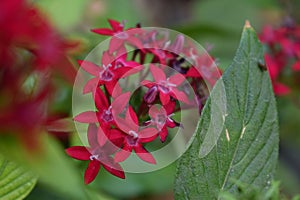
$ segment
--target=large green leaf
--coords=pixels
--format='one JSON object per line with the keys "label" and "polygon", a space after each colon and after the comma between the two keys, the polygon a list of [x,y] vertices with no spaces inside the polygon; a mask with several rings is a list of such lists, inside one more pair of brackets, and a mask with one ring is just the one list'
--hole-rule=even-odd
{"label": "large green leaf", "polygon": [[28,195],[35,185],[37,180],[37,177],[31,172],[27,170],[21,166],[4,158],[1,154],[0,156],[0,199],[3,200],[16,200],[23,199]]}
{"label": "large green leaf", "polygon": [[234,195],[238,194],[240,189],[238,185],[242,184],[247,185],[247,189],[246,193],[254,190],[262,192],[268,189],[272,180],[277,161],[279,137],[278,134],[278,124],[276,104],[268,72],[265,70],[263,58],[263,50],[254,30],[248,23],[244,29],[239,47],[233,62],[224,73],[222,77],[215,86],[205,107],[192,143],[186,153],[182,156],[178,162],[176,179],[175,184],[175,199],[221,199],[218,194],[228,192]]}

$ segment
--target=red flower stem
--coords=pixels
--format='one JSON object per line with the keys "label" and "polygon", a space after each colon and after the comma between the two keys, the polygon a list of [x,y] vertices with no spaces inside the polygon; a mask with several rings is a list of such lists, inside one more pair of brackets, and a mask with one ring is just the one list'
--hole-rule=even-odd
{"label": "red flower stem", "polygon": [[140,64],[143,65],[145,61],[145,58],[146,54],[144,52],[140,51],[139,50],[140,54]]}
{"label": "red flower stem", "polygon": [[107,99],[109,103],[110,105],[111,103],[111,99],[108,91],[106,87],[104,85],[104,92]]}
{"label": "red flower stem", "polygon": [[145,71],[141,71],[140,74],[139,82],[142,82],[148,75],[150,71],[150,69],[149,67],[145,73],[143,72]]}
{"label": "red flower stem", "polygon": [[132,61],[136,60],[136,57],[140,51],[139,49],[135,49],[133,53],[132,60],[131,58]]}

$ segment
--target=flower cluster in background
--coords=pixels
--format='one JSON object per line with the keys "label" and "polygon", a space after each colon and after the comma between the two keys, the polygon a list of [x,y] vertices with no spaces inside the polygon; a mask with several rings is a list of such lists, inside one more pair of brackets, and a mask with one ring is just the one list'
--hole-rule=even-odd
{"label": "flower cluster in background", "polygon": [[260,36],[260,40],[266,45],[267,49],[265,56],[265,60],[271,77],[275,94],[279,96],[283,95],[287,95],[293,91],[299,90],[299,83],[300,61],[300,27],[295,23],[288,19],[288,22],[281,26],[277,28],[273,28],[272,26],[268,25],[264,27]]}
{"label": "flower cluster in background", "polygon": [[22,138],[26,145],[30,148],[38,145],[37,136],[44,129],[48,119],[46,111],[46,105],[55,89],[51,79],[54,74],[67,78],[72,84],[76,74],[76,70],[67,57],[68,51],[77,46],[77,42],[70,42],[61,38],[56,31],[37,8],[23,0],[14,0],[10,1],[0,1],[0,27],[1,31],[0,36],[0,105],[1,112],[0,115],[0,133],[11,133],[16,134]]}
{"label": "flower cluster in background", "polygon": [[[162,34],[155,30],[143,29],[139,24],[134,28],[125,29],[125,22],[120,23],[114,20],[108,20],[112,28],[105,28],[93,29],[92,31],[98,34],[111,36],[109,43],[109,48],[105,50],[101,56],[101,63],[96,63],[86,60],[79,61],[81,68],[93,77],[85,83],[83,94],[87,95],[91,93],[97,110],[83,112],[74,117],[75,121],[89,124],[87,133],[89,146],[75,146],[65,149],[68,155],[79,160],[90,161],[85,173],[84,179],[86,184],[92,183],[98,173],[101,165],[112,174],[121,178],[125,178],[124,172],[119,163],[124,161],[134,152],[141,160],[151,164],[157,164],[154,156],[147,150],[145,145],[157,139],[164,143],[169,139],[169,130],[176,127],[182,128],[181,124],[172,118],[175,113],[183,109],[197,108],[200,113],[208,95],[207,85],[212,86],[220,76],[220,70],[214,65],[214,61],[207,54],[200,52],[180,34],[174,38],[170,38],[168,32]],[[119,81],[136,75],[140,86],[134,92],[126,90],[120,85]]]}

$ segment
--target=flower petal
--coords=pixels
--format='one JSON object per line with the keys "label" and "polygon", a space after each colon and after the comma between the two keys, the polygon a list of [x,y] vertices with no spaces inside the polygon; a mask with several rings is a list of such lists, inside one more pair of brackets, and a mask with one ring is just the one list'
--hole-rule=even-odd
{"label": "flower petal", "polygon": [[97,140],[98,126],[97,128],[96,124],[92,123],[90,124],[89,124],[87,132],[88,141],[91,148],[97,148],[98,145]]}
{"label": "flower petal", "polygon": [[127,120],[118,116],[117,116],[115,117],[114,117],[117,127],[123,132],[127,134],[130,133],[128,132],[133,130],[131,126],[129,124]]}
{"label": "flower petal", "polygon": [[97,29],[92,29],[91,31],[98,34],[103,35],[112,36],[114,33],[114,31],[108,28],[99,28]]}
{"label": "flower petal", "polygon": [[128,66],[126,66],[120,67],[115,70],[115,74],[118,79],[120,78],[124,78],[131,75],[135,74],[142,70],[143,70],[143,66],[141,65],[139,65],[134,67]]}
{"label": "flower petal", "polygon": [[191,102],[188,98],[186,94],[184,92],[180,91],[176,88],[172,88],[173,93],[171,93],[171,96],[176,99],[187,104],[191,104]]}
{"label": "flower petal", "polygon": [[126,117],[125,119],[130,129],[131,130],[138,131],[139,127],[138,122],[138,118],[135,112],[131,106],[130,105],[126,113]]}
{"label": "flower petal", "polygon": [[110,173],[113,175],[123,179],[125,179],[125,174],[121,166],[112,159],[109,159],[107,162],[103,163],[102,164],[105,169]]}
{"label": "flower petal", "polygon": [[85,123],[97,123],[98,121],[96,114],[94,111],[87,111],[83,112],[74,117],[74,120],[78,122]]}
{"label": "flower petal", "polygon": [[112,53],[116,51],[122,47],[123,47],[124,43],[124,40],[122,40],[115,36],[114,36],[110,39],[109,48],[109,53]]}
{"label": "flower petal", "polygon": [[102,56],[102,60],[100,61],[102,61],[102,65],[105,65],[106,67],[110,64],[112,64],[112,62],[113,62],[115,58],[114,57],[111,53],[108,52],[110,51],[104,51]]}
{"label": "flower petal", "polygon": [[121,147],[124,142],[124,140],[125,134],[117,129],[111,129],[110,132],[109,136],[107,137],[109,137],[109,141],[111,142],[118,147]]}
{"label": "flower petal", "polygon": [[140,85],[142,85],[148,88],[150,88],[156,84],[148,80],[144,80],[142,81],[141,81]]}
{"label": "flower petal", "polygon": [[175,126],[180,126],[180,124],[176,122],[172,119],[169,117],[166,121],[166,123],[167,127],[172,128],[177,127]]}
{"label": "flower petal", "polygon": [[266,54],[265,54],[264,58],[265,56],[266,65],[267,65],[271,80],[274,80],[272,81],[276,80],[279,74],[279,67],[275,61],[270,55]]}
{"label": "flower petal", "polygon": [[166,124],[162,129],[160,133],[159,134],[161,142],[165,142],[168,135],[168,130],[166,126]]}
{"label": "flower petal", "polygon": [[139,38],[130,36],[126,41],[127,43],[132,45],[136,47],[138,49],[142,51],[144,51],[144,46]]}
{"label": "flower petal", "polygon": [[175,109],[176,105],[176,102],[174,101],[170,101],[168,104],[163,107],[164,108],[167,115],[169,115],[173,113]]}
{"label": "flower petal", "polygon": [[108,21],[110,25],[113,29],[115,32],[120,31],[122,31],[124,28],[122,24],[121,26],[121,23],[117,21],[112,19],[108,19]]}
{"label": "flower petal", "polygon": [[103,127],[99,127],[97,131],[97,137],[96,141],[98,141],[98,143],[101,147],[102,146],[107,142],[107,137],[104,131],[106,131],[101,128]]}
{"label": "flower petal", "polygon": [[98,76],[101,70],[101,67],[100,67],[92,62],[85,60],[79,60],[78,62],[81,68],[83,69],[90,74],[94,76]]}
{"label": "flower petal", "polygon": [[290,93],[290,88],[287,86],[281,83],[277,83],[279,82],[273,84],[274,92],[275,94],[280,96],[284,95],[288,95],[286,94]]}
{"label": "flower petal", "polygon": [[86,147],[82,146],[72,146],[74,147],[70,147],[65,150],[66,153],[71,157],[78,160],[89,160],[91,155],[91,154]]}
{"label": "flower petal", "polygon": [[154,79],[157,84],[161,82],[159,81],[165,81],[166,79],[165,73],[164,72],[160,67],[153,65],[151,65],[150,68],[150,70]]}
{"label": "flower petal", "polygon": [[181,74],[178,73],[169,77],[169,82],[176,85],[177,86],[178,86],[184,82],[186,78]]}
{"label": "flower petal", "polygon": [[104,110],[108,109],[109,106],[107,98],[101,88],[97,88],[95,95],[95,103],[97,108],[101,113]]}
{"label": "flower petal", "polygon": [[114,88],[112,90],[112,94],[109,94],[114,98],[115,98],[121,95],[122,93],[122,89],[119,83],[120,82],[116,82],[114,85]]}
{"label": "flower petal", "polygon": [[116,80],[111,80],[113,81],[107,82],[105,83],[105,87],[107,90],[110,96],[114,96],[113,97],[117,95],[115,94],[120,94],[122,93],[122,89],[119,84]]}
{"label": "flower petal", "polygon": [[89,163],[84,175],[84,180],[85,184],[88,184],[92,182],[96,177],[100,169],[100,165],[101,166],[99,161],[97,160],[91,160]]}
{"label": "flower petal", "polygon": [[300,71],[300,61],[298,61],[294,63],[292,67],[292,70],[295,71]]}
{"label": "flower petal", "polygon": [[169,103],[170,99],[170,95],[168,94],[163,93],[165,92],[160,92],[159,94],[161,103],[164,105],[167,105]]}
{"label": "flower petal", "polygon": [[114,117],[114,118],[118,116],[119,114],[123,112],[125,108],[129,103],[130,96],[130,92],[128,92],[121,94],[122,95],[116,97],[112,103],[111,105],[112,107],[112,113]]}
{"label": "flower petal", "polygon": [[142,129],[139,133],[139,139],[141,143],[147,143],[152,141],[156,139],[158,135],[159,131],[155,128],[144,128],[146,129]]}
{"label": "flower petal", "polygon": [[131,155],[132,149],[133,148],[126,145],[122,148],[124,149],[122,149],[115,154],[114,159],[115,162],[122,162],[128,158]]}
{"label": "flower petal", "polygon": [[99,81],[98,77],[94,78],[93,78],[88,81],[87,82],[84,87],[83,90],[83,94],[86,94],[91,92],[94,93],[97,88]]}
{"label": "flower petal", "polygon": [[156,162],[154,158],[151,153],[149,153],[141,144],[140,146],[134,147],[134,149],[138,157],[144,161],[152,164],[156,164]]}

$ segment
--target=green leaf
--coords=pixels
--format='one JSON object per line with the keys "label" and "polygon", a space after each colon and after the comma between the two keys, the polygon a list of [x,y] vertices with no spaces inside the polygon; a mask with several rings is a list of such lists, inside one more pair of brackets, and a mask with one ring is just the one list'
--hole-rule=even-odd
{"label": "green leaf", "polygon": [[0,156],[0,199],[3,200],[15,200],[24,199],[31,191],[34,187],[36,183],[37,179],[36,175],[19,165],[15,163],[8,160],[1,155]]}
{"label": "green leaf", "polygon": [[245,193],[255,190],[261,192],[267,191],[273,178],[277,162],[279,138],[276,104],[269,75],[263,66],[263,50],[254,30],[248,23],[244,29],[239,47],[233,62],[224,73],[212,91],[204,109],[195,134],[193,142],[186,152],[178,161],[175,185],[175,199],[221,199],[218,194],[226,192],[236,196],[239,192],[238,184],[247,185]]}

